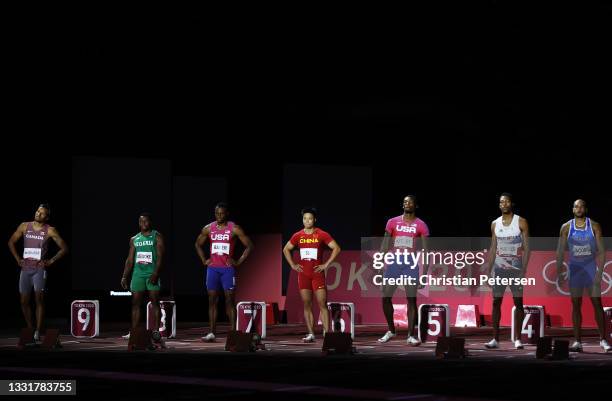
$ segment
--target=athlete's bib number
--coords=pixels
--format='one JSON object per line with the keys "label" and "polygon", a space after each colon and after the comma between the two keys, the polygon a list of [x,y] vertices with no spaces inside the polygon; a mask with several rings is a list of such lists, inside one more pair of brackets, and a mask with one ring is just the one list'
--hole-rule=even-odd
{"label": "athlete's bib number", "polygon": [[575,245],[572,248],[572,254],[575,256],[589,256],[592,254],[590,245],[586,244],[588,245],[581,245],[583,246]]}
{"label": "athlete's bib number", "polygon": [[152,255],[153,257],[152,252],[137,252],[136,259],[136,263],[141,264],[153,264]]}
{"label": "athlete's bib number", "polygon": [[316,248],[300,248],[300,258],[303,260],[317,260],[318,258],[318,249]]}
{"label": "athlete's bib number", "polygon": [[230,248],[230,244],[228,243],[214,242],[212,244],[211,253],[215,254],[222,255],[224,254],[229,255]]}
{"label": "athlete's bib number", "polygon": [[498,247],[498,253],[499,255],[510,256],[517,256],[518,254],[518,249],[519,249],[521,245],[519,244],[503,244]]}
{"label": "athlete's bib number", "polygon": [[24,248],[23,258],[25,259],[36,260],[41,260],[41,248]]}
{"label": "athlete's bib number", "polygon": [[395,237],[394,242],[394,246],[397,248],[413,248],[413,237],[405,236],[401,236],[399,237]]}

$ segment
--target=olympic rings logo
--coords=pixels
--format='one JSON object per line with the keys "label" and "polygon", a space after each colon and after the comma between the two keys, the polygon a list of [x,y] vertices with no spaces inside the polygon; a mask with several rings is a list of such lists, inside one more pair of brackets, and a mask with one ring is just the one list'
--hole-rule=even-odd
{"label": "olympic rings logo", "polygon": [[[557,291],[561,294],[566,295],[570,295],[570,291],[563,290],[559,284],[559,278],[555,277],[554,279],[550,277],[549,268],[551,266],[556,266],[556,260],[552,260],[545,264],[543,268],[542,273],[543,278],[547,283],[556,285]],[[607,267],[612,264],[612,261],[609,261],[604,264],[604,270],[602,276],[602,288],[601,295],[607,294],[612,288],[612,276],[605,271]],[[563,266],[565,267],[565,271],[561,273],[563,277],[567,282],[568,278],[568,267],[567,263],[563,262]],[[604,287],[604,282],[605,284],[605,290]]]}

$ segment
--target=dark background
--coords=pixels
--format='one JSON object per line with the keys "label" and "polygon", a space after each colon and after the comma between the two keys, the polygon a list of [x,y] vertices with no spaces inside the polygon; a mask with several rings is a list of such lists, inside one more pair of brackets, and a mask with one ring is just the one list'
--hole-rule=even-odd
{"label": "dark background", "polygon": [[[503,190],[514,193],[518,213],[529,219],[533,236],[554,236],[571,214],[571,202],[579,196],[587,199],[592,217],[602,223],[605,235],[612,225],[607,136],[611,131],[609,37],[610,5],[579,7],[532,5],[522,8],[491,1],[468,6],[355,17],[314,18],[304,23],[291,17],[270,20],[210,11],[201,15],[126,13],[118,15],[90,14],[47,21],[29,17],[20,23],[8,50],[7,128],[1,154],[4,186],[2,228],[6,239],[20,222],[30,219],[39,201],[52,203],[53,222],[74,249],[79,240],[72,235],[76,223],[102,231],[101,249],[108,247],[119,260],[127,250],[126,240],[137,225],[130,213],[142,210],[131,190],[126,159],[148,167],[151,159],[162,160],[166,167],[157,185],[172,187],[170,192],[160,190],[158,207],[172,211],[162,224],[171,227],[174,257],[186,258],[180,265],[193,262],[192,232],[213,218],[211,207],[219,196],[230,202],[235,220],[253,234],[282,232],[285,237],[300,227],[296,208],[314,202],[321,212],[321,224],[345,244],[354,241],[345,222],[355,222],[355,232],[381,235],[387,218],[401,213],[401,198],[408,192],[419,196],[420,214],[435,236],[488,236],[490,221],[498,214],[497,197]],[[77,284],[73,280],[77,268],[68,257],[56,266],[49,279],[49,316],[64,316]],[[73,204],[73,174],[85,178],[84,170],[74,170],[74,158],[104,160],[110,170],[96,170],[93,175],[106,190],[81,211],[85,204]],[[4,252],[2,290],[9,325],[21,323],[17,297],[18,270],[8,252]],[[287,173],[295,165],[314,166],[310,193]],[[181,313],[181,318],[206,319],[204,298],[200,309]],[[361,172],[327,177],[316,172],[328,169]],[[180,290],[193,293],[197,288],[185,285]]]}

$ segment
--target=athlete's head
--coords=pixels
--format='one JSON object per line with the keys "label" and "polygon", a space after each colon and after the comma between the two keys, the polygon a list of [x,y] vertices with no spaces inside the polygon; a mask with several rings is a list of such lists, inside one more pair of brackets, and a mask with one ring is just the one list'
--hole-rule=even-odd
{"label": "athlete's head", "polygon": [[577,199],[573,204],[573,211],[574,217],[578,218],[582,218],[586,216],[587,212],[587,207],[586,203],[587,202],[582,199]]}
{"label": "athlete's head", "polygon": [[500,195],[499,202],[499,207],[502,213],[505,214],[513,212],[514,206],[512,194],[505,192]]}
{"label": "athlete's head", "polygon": [[229,209],[227,204],[223,202],[219,202],[215,207],[215,217],[216,221],[218,224],[222,224],[226,222],[228,218],[229,214]]}
{"label": "athlete's head", "polygon": [[414,213],[417,207],[417,200],[415,195],[406,195],[403,199],[403,209],[405,213]]}
{"label": "athlete's head", "polygon": [[50,216],[50,208],[48,204],[40,204],[35,213],[34,220],[38,223],[44,223],[48,221]]}
{"label": "athlete's head", "polygon": [[312,207],[304,207],[301,212],[303,221],[304,228],[309,229],[313,228],[315,224],[316,220],[316,209]]}
{"label": "athlete's head", "polygon": [[152,226],[152,219],[150,214],[146,212],[144,212],[139,214],[139,227],[142,233],[143,232],[147,232],[151,230]]}

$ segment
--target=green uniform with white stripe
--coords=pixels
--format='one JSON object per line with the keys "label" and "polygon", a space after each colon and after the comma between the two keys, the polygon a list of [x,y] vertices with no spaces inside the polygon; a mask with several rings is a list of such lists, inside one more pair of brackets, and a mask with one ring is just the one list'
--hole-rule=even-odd
{"label": "green uniform with white stripe", "polygon": [[131,292],[152,291],[160,291],[160,280],[158,279],[157,284],[153,285],[149,280],[156,268],[157,260],[157,231],[153,229],[149,235],[145,235],[140,233],[131,238],[135,249],[134,258],[134,266],[130,288]]}

